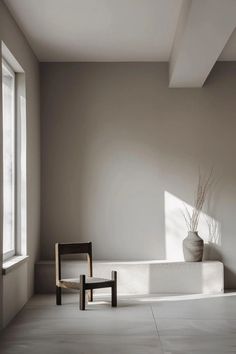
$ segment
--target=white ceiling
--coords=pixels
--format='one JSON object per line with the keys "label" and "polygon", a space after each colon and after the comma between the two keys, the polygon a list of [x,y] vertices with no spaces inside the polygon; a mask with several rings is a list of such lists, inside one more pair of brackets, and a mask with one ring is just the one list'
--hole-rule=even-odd
{"label": "white ceiling", "polygon": [[183,0],[5,0],[6,4],[24,33],[35,53],[40,61],[168,61],[170,54],[181,6]]}
{"label": "white ceiling", "polygon": [[[4,0],[4,1],[24,33],[35,53],[40,61],[168,61],[170,56],[183,0]],[[236,29],[220,55],[219,60],[236,60]]]}
{"label": "white ceiling", "polygon": [[79,0],[4,0],[10,11],[27,38],[32,48],[40,61],[74,62],[81,61],[169,61],[169,87],[202,87],[217,60],[236,60],[236,0]]}

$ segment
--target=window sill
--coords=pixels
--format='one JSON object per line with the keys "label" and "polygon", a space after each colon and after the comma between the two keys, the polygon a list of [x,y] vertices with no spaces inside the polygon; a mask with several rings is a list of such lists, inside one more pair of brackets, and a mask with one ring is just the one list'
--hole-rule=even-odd
{"label": "window sill", "polygon": [[3,262],[2,273],[4,275],[8,274],[10,272],[16,268],[20,265],[28,260],[29,256],[15,256]]}

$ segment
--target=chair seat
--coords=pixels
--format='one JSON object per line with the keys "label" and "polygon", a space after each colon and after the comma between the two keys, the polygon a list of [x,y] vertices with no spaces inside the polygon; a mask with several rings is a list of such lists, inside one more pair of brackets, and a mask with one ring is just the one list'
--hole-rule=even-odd
{"label": "chair seat", "polygon": [[[80,287],[80,278],[67,278],[65,279],[61,279],[59,282],[59,286],[66,288],[79,289]],[[110,279],[109,279],[93,277],[86,277],[86,280],[85,284],[95,284],[99,285],[100,283],[101,287],[103,283],[111,283],[114,281]]]}

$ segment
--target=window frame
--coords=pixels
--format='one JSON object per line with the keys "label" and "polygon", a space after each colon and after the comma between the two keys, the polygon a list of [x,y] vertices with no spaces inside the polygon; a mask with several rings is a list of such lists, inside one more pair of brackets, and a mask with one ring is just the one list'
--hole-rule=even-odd
{"label": "window frame", "polygon": [[[2,57],[1,64],[9,73],[13,79],[13,90],[14,94],[13,101],[13,111],[14,115],[13,119],[14,123],[14,130],[13,134],[14,138],[14,147],[13,145],[14,155],[13,160],[14,166],[14,189],[13,193],[14,197],[14,215],[13,228],[14,232],[13,239],[13,249],[10,250],[5,252],[3,250],[3,261],[6,261],[15,256],[16,256],[17,252],[18,232],[17,233],[18,216],[18,212],[17,208],[18,202],[18,170],[17,166],[18,160],[18,138],[17,123],[17,119],[16,108],[17,104],[16,99],[17,101],[16,90],[16,73],[12,67],[4,57]],[[2,119],[4,119],[3,115],[3,111],[2,114]],[[4,204],[3,206],[3,212],[4,210]],[[3,140],[3,145],[4,143],[4,138]],[[4,220],[3,218],[3,222],[4,224]],[[4,189],[4,184],[3,187]],[[4,236],[3,239],[4,241]]]}

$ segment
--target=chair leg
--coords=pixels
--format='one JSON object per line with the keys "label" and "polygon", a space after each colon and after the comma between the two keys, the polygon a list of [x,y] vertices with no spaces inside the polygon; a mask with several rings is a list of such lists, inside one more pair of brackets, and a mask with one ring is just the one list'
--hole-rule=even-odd
{"label": "chair leg", "polygon": [[86,294],[85,287],[85,275],[80,275],[80,310],[85,310],[85,298]]}
{"label": "chair leg", "polygon": [[93,289],[89,290],[89,301],[92,302],[93,302],[93,290],[91,290]]}
{"label": "chair leg", "polygon": [[61,305],[61,287],[56,286],[56,305]]}
{"label": "chair leg", "polygon": [[112,271],[112,280],[114,280],[114,282],[112,286],[111,293],[112,291],[112,307],[117,307],[117,273],[116,271]]}

